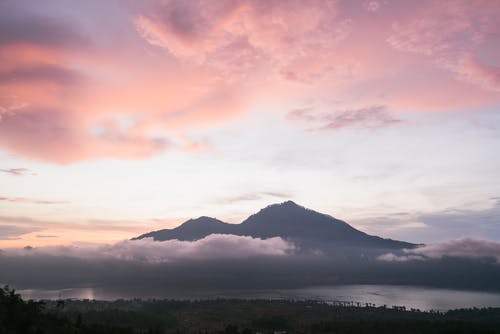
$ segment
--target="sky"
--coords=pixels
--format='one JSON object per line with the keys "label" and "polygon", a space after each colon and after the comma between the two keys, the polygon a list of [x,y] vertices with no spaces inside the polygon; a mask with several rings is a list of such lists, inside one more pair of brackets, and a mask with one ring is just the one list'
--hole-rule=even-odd
{"label": "sky", "polygon": [[434,242],[463,237],[474,237],[500,241],[500,13],[500,1],[324,1],[222,0],[218,1],[178,0],[115,1],[0,1],[0,248],[118,242],[152,230],[175,227],[187,219],[205,215],[235,224],[269,204],[290,200],[343,220],[368,233],[414,242]]}

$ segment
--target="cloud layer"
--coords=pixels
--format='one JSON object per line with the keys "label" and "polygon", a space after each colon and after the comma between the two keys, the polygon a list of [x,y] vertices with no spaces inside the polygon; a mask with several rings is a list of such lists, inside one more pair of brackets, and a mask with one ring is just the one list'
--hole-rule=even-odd
{"label": "cloud layer", "polygon": [[467,107],[490,106],[498,103],[500,65],[494,55],[498,54],[498,7],[495,2],[478,0],[447,3],[428,1],[403,6],[375,1],[347,2],[324,0],[290,1],[208,1],[153,0],[137,3],[106,3],[99,6],[101,15],[109,14],[104,27],[90,4],[73,4],[70,9],[59,3],[61,11],[49,10],[38,4],[9,1],[1,3],[0,44],[0,148],[33,159],[61,163],[104,158],[142,159],[174,150],[196,153],[212,147],[206,141],[192,136],[192,132],[236,119],[246,112],[257,112],[254,106],[273,105],[272,113],[280,114],[308,100],[323,101],[325,106],[316,114],[304,113],[291,116],[316,123],[314,127],[325,129],[378,128],[397,123],[399,119],[393,112],[425,112]]}
{"label": "cloud layer", "polygon": [[[161,241],[155,241],[151,238],[136,240],[126,240],[110,245],[99,246],[87,245],[32,248],[20,250],[9,250],[5,253],[21,256],[54,256],[96,260],[109,259],[155,263],[171,262],[184,259],[195,260],[224,259],[241,259],[259,256],[278,256],[291,255],[295,249],[294,245],[278,237],[263,239],[242,236],[213,234],[194,242],[174,240]],[[11,234],[21,232],[16,230],[12,231],[8,230]]]}
{"label": "cloud layer", "polygon": [[[476,258],[442,257],[442,253],[464,255],[463,245],[451,243],[445,247],[434,247],[421,250],[435,261],[382,261],[374,259],[381,250],[337,248],[328,256],[315,252],[296,252],[295,246],[279,238],[259,239],[222,235],[212,235],[202,240],[191,242],[168,241],[158,242],[149,240],[125,241],[110,245],[82,245],[71,247],[47,247],[0,251],[0,282],[11,285],[18,289],[32,289],[97,288],[116,298],[125,297],[169,297],[182,295],[183,291],[196,292],[201,291],[210,292],[219,289],[281,289],[334,284],[404,284],[464,288],[498,289],[498,281],[500,277],[500,266],[489,261],[480,261]],[[475,244],[475,250],[486,256],[493,251],[498,253],[497,245],[484,250],[485,245]],[[420,254],[412,255],[406,252],[404,256],[425,256]]]}
{"label": "cloud layer", "polygon": [[408,249],[404,250],[405,255],[396,255],[392,253],[383,254],[377,258],[379,260],[393,262],[402,262],[419,260],[440,259],[447,257],[451,257],[475,259],[480,259],[484,258],[489,259],[493,259],[498,264],[500,264],[500,244],[499,242],[469,238],[465,238],[461,239],[451,240],[427,245],[413,249]]}

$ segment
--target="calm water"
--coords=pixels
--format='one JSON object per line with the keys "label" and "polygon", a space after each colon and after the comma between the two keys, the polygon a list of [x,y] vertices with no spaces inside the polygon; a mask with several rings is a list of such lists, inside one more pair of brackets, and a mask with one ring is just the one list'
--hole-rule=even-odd
{"label": "calm water", "polygon": [[395,305],[424,310],[439,310],[443,311],[451,309],[477,307],[500,307],[500,293],[456,290],[409,286],[371,285],[343,285],[339,286],[332,286],[314,287],[290,290],[230,291],[175,293],[148,294],[143,292],[126,293],[95,288],[82,288],[58,290],[19,290],[22,296],[28,299],[55,299],[62,298],[110,300],[122,298],[126,299],[133,298],[155,298],[202,299],[225,298],[264,299],[289,299],[302,300],[307,299],[327,301],[347,301],[364,304],[372,303],[378,306],[386,305],[390,307]]}

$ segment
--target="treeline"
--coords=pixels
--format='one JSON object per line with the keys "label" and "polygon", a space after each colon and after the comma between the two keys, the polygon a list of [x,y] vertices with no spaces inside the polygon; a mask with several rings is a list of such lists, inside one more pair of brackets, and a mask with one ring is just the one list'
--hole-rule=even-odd
{"label": "treeline", "polygon": [[254,300],[239,300],[223,299],[192,301],[166,300],[119,300],[110,302],[89,300],[73,300],[37,302],[24,300],[13,290],[6,287],[0,290],[0,334],[49,333],[170,333],[216,334],[291,333],[421,333],[500,333],[500,308],[468,309],[439,312],[422,312],[415,310],[392,309],[372,306],[361,307],[332,305],[314,301]]}
{"label": "treeline", "polygon": [[[21,296],[7,286],[0,288],[0,334],[66,334],[70,333],[81,334],[126,334],[139,333],[133,328],[127,328],[120,326],[111,326],[105,323],[97,324],[88,324],[83,322],[81,315],[74,321],[65,316],[55,312],[47,312],[45,302],[28,301],[24,301]],[[59,303],[57,307],[62,307],[64,303]]]}

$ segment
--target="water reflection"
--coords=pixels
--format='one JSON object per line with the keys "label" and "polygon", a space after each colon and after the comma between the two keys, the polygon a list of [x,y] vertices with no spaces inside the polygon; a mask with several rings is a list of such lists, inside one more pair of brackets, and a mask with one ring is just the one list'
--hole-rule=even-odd
{"label": "water reflection", "polygon": [[[102,299],[98,295],[96,296],[94,288],[73,288],[69,289],[51,290],[28,289],[22,290],[18,290],[24,299],[34,299],[39,300],[43,299],[47,300],[66,299],[90,299],[88,300],[97,299]],[[103,298],[106,300],[109,300],[107,298]]]}
{"label": "water reflection", "polygon": [[369,285],[343,285],[339,286],[327,286],[288,290],[236,290],[214,291],[164,291],[130,290],[126,289],[120,290],[96,287],[92,288],[80,288],[56,290],[18,290],[25,299],[88,299],[109,300],[138,298],[147,299],[155,298],[186,299],[241,298],[246,299],[288,299],[301,300],[308,299],[326,301],[345,301],[357,303],[364,305],[368,303],[378,306],[402,306],[424,310],[437,310],[444,311],[449,309],[479,307],[500,307],[500,293],[456,290],[409,286]]}

